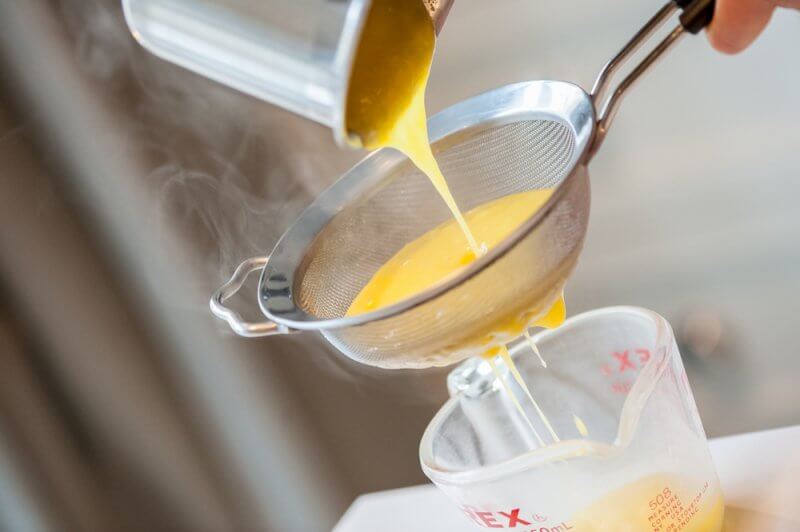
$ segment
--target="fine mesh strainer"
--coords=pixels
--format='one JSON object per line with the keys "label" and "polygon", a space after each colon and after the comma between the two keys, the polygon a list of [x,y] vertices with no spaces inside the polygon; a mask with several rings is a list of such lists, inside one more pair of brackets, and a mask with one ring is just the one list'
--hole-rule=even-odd
{"label": "fine mesh strainer", "polygon": [[[574,84],[558,81],[534,81],[509,85],[461,102],[430,118],[429,129],[433,150],[460,208],[464,210],[509,194],[544,188],[556,189],[544,206],[504,241],[457,274],[415,296],[379,310],[355,316],[344,316],[351,302],[376,271],[404,245],[452,217],[427,178],[397,151],[386,149],[370,154],[323,193],[286,232],[269,256],[243,261],[232,277],[211,299],[212,313],[228,322],[237,334],[250,337],[316,329],[345,354],[360,363],[389,368],[430,367],[450,364],[483,351],[496,327],[515,319],[531,322],[542,315],[559,296],[581,250],[589,214],[588,162],[603,140],[623,94],[684,32],[698,33],[712,18],[713,0],[677,1],[666,4],[601,71],[590,95]],[[240,289],[249,272],[261,270],[258,292],[259,306],[269,321],[249,324],[223,303]],[[657,29],[681,9],[680,24],[631,70],[607,99],[602,98],[612,75]],[[508,341],[513,337],[496,337],[493,341]]]}

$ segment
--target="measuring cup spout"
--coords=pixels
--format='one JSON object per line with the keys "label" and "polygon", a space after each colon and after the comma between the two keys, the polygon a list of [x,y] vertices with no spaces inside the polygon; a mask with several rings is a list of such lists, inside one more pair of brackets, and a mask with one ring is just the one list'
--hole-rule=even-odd
{"label": "measuring cup spout", "polygon": [[[593,157],[602,143],[615,117],[622,99],[633,84],[638,81],[651,66],[687,32],[696,34],[708,25],[712,20],[715,4],[715,0],[673,0],[664,5],[603,68],[597,77],[590,94],[598,116],[594,140],[589,152],[589,160]],[[606,99],[605,94],[612,78],[634,53],[640,49],[678,10],[682,10],[678,25],[651,50],[620,82]]]}
{"label": "measuring cup spout", "polygon": [[[420,442],[420,462],[425,473],[471,520],[486,524],[525,524],[525,530],[685,530],[721,532],[724,520],[724,502],[704,432],[672,330],[667,320],[653,312],[633,307],[612,307],[574,316],[558,328],[533,336],[549,359],[546,372],[524,342],[511,349],[511,355],[561,438],[559,442],[537,445],[517,411],[497,388],[470,398],[466,393],[478,364],[470,361],[457,381],[467,384],[466,390],[450,398],[430,422]],[[522,401],[522,407],[532,417],[535,409]]]}

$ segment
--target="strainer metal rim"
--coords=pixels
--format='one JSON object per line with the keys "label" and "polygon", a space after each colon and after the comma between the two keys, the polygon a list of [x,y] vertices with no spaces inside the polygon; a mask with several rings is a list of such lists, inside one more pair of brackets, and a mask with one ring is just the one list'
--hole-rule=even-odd
{"label": "strainer metal rim", "polygon": [[334,318],[319,318],[301,309],[294,301],[295,273],[302,262],[305,250],[339,211],[346,198],[354,200],[373,188],[387,171],[407,159],[393,149],[381,149],[365,157],[318,197],[287,230],[275,246],[268,263],[262,270],[259,281],[259,307],[268,318],[281,325],[299,330],[338,329],[385,319],[423,304],[476,275],[504,255],[543,221],[565,193],[567,184],[581,174],[596,130],[597,119],[592,99],[580,86],[564,81],[540,80],[516,83],[486,92],[458,103],[431,117],[428,123],[430,140],[432,144],[465,130],[477,131],[525,120],[544,119],[560,122],[570,128],[575,140],[575,147],[569,164],[571,169],[545,204],[509,236],[485,255],[454,275],[411,297],[389,306],[363,314]]}

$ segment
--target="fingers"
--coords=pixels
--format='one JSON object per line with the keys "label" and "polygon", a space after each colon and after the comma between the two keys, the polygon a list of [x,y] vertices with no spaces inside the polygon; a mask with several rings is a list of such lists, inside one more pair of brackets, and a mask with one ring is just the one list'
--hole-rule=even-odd
{"label": "fingers", "polygon": [[[765,28],[778,4],[778,0],[717,0],[713,19],[708,31],[708,36],[711,43],[716,49],[722,52],[731,54],[740,52],[752,43]],[[792,3],[796,0],[782,3],[786,4]]]}
{"label": "fingers", "polygon": [[708,36],[713,46],[720,51],[727,53],[737,53],[741,51],[754,41],[767,25],[776,7],[780,7],[800,9],[800,0],[717,0],[714,17],[708,32]]}

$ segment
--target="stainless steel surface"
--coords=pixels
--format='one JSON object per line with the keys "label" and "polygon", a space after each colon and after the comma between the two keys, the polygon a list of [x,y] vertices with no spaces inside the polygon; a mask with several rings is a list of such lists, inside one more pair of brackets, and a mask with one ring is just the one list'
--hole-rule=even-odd
{"label": "stainless steel surface", "polygon": [[[532,309],[531,324],[558,298],[582,248],[589,208],[587,163],[600,146],[627,90],[683,33],[680,24],[621,81],[606,103],[599,102],[574,85],[565,82],[545,81],[512,84],[461,102],[431,118],[429,127],[432,146],[454,196],[464,211],[513,192],[545,188],[556,189],[549,201],[510,237],[456,275],[420,293],[385,308],[355,316],[346,316],[347,308],[380,266],[408,243],[450,217],[425,178],[409,161],[393,150],[381,150],[364,160],[323,193],[282,237],[263,270],[259,287],[259,304],[269,320],[288,329],[317,330],[352,360],[387,368],[419,368],[447,365],[483,352],[487,335],[495,334],[493,326],[516,318]],[[603,69],[595,82],[595,97],[601,96],[613,72],[675,12],[671,2],[664,6]],[[255,337],[234,318],[231,326]],[[515,339],[510,336],[499,339],[505,342]]]}
{"label": "stainless steel surface", "polygon": [[683,27],[679,25],[665,38],[638,64],[632,70],[630,74],[623,79],[604,105],[599,115],[596,133],[592,148],[592,156],[600,148],[615,117],[622,99],[630,88],[671,46],[675,44],[684,33]]}
{"label": "stainless steel surface", "polygon": [[680,24],[634,67],[631,71],[616,87],[609,98],[604,101],[605,93],[613,77],[619,70],[643,45],[649,41],[662,25],[666,23],[678,10],[678,6],[670,0],[659,10],[603,68],[596,79],[590,93],[596,109],[598,117],[597,129],[590,156],[598,151],[615,117],[622,99],[628,90],[678,39],[685,32]]}
{"label": "stainless steel surface", "polygon": [[449,212],[432,190],[428,179],[394,150],[382,150],[365,159],[317,199],[281,238],[261,276],[259,304],[270,320],[292,329],[321,330],[327,339],[349,357],[366,364],[392,368],[426,367],[449,364],[481,351],[474,341],[463,346],[494,320],[517,315],[558,297],[583,241],[588,215],[588,175],[580,162],[589,143],[595,120],[591,100],[579,87],[563,82],[543,81],[512,85],[466,100],[433,117],[428,125],[435,152],[456,199],[464,210],[508,194],[539,188],[557,189],[543,208],[505,241],[452,278],[398,304],[358,316],[344,316],[352,300],[377,269],[403,245],[449,218]]}
{"label": "stainless steel surface", "polygon": [[269,257],[258,257],[248,259],[241,263],[234,272],[230,280],[218,289],[210,300],[210,309],[215,316],[227,322],[233,331],[240,336],[247,337],[259,337],[290,332],[285,328],[281,329],[277,324],[269,321],[254,323],[245,321],[239,313],[226,306],[224,302],[237,293],[242,287],[250,273],[262,270],[268,263]]}
{"label": "stainless steel surface", "polygon": [[[566,192],[556,191],[548,202],[510,237],[455,276],[422,293],[394,305],[358,316],[343,317],[354,296],[389,257],[411,240],[451,217],[427,178],[400,153],[387,148],[374,153],[355,166],[313,202],[279,240],[260,280],[260,304],[265,314],[295,329],[332,329],[359,325],[393,316],[416,307],[460,285],[496,262],[548,217]],[[498,197],[534,188],[557,188],[568,181],[577,168],[590,139],[595,116],[589,98],[579,87],[565,82],[543,81],[509,85],[458,103],[429,119],[430,139],[443,172],[453,176],[447,183],[464,211]]]}
{"label": "stainless steel surface", "polygon": [[625,63],[652,35],[656,31],[662,26],[678,11],[678,7],[673,1],[669,1],[652,17],[610,61],[608,61],[599,74],[594,83],[590,92],[596,106],[599,107],[598,102],[602,100],[606,89],[611,79]]}

